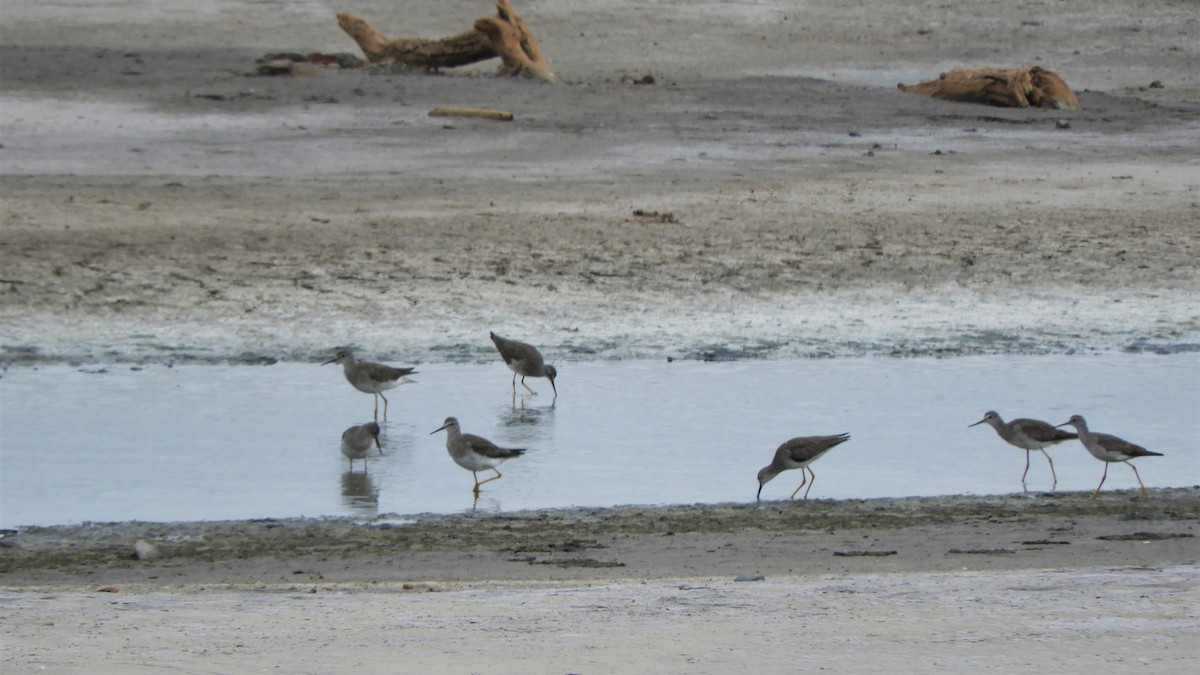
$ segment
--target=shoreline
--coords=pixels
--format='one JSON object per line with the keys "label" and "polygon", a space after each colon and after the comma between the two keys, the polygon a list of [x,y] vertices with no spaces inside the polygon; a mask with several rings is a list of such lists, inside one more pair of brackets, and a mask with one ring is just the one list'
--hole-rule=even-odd
{"label": "shoreline", "polygon": [[[927,672],[958,672],[986,665],[1036,675],[1051,661],[1098,673],[1125,673],[1133,662],[1146,672],[1181,672],[1197,659],[1200,499],[1199,488],[1153,490],[1144,503],[1131,492],[1089,493],[763,503],[531,512],[483,516],[417,517],[413,524],[356,525],[347,519],[273,520],[173,524],[127,523],[74,528],[43,528],[17,535],[59,540],[0,548],[0,564],[9,565],[26,552],[21,569],[0,572],[0,614],[5,617],[0,663],[12,668],[109,675],[141,668],[250,672],[269,662],[289,672],[394,672],[397,663],[428,672],[722,672],[748,667],[771,672],[800,669],[875,670],[918,661]],[[134,539],[154,540],[160,556],[136,561]]]}
{"label": "shoreline", "polygon": [[[969,568],[995,570],[1168,564],[1197,565],[1200,551],[1194,536],[1200,517],[1200,488],[1153,488],[1149,501],[1130,500],[1131,492],[1109,492],[1092,501],[1088,492],[731,504],[562,509],[496,514],[384,515],[368,520],[338,517],[171,523],[128,522],[21,528],[1,540],[0,587],[132,584],[148,587],[187,584],[293,585],[301,572],[332,584],[443,583],[470,585],[471,581],[600,580],[753,574],[809,574],[827,572],[935,572]],[[1132,536],[1142,532],[1153,546],[1130,546],[1095,537]],[[139,561],[134,550],[138,541],[149,543],[154,552]],[[801,562],[793,554],[807,550],[815,557]]]}
{"label": "shoreline", "polygon": [[[1200,353],[1200,296],[1191,291],[1151,289],[1077,295],[1040,289],[1026,296],[998,291],[992,296],[962,289],[913,293],[878,289],[805,297],[776,296],[739,300],[741,313],[710,306],[703,324],[690,309],[650,326],[634,327],[603,321],[547,332],[539,345],[548,358],[562,362],[661,360],[721,361],[842,358],[944,358],[990,356],[1082,356],[1119,353],[1165,355]],[[329,334],[330,318],[314,319],[311,327],[225,317],[218,332],[206,321],[108,317],[102,321],[64,316],[54,328],[40,326],[38,318],[25,316],[18,329],[11,324],[0,347],[0,369],[62,365],[75,367],[207,365],[253,366],[321,362],[342,345],[369,352],[375,360],[421,363],[484,363],[494,359],[493,347],[477,336],[432,318],[404,321],[401,334],[389,323],[356,324],[351,317],[333,319],[335,338]],[[786,313],[770,310],[794,302]]]}

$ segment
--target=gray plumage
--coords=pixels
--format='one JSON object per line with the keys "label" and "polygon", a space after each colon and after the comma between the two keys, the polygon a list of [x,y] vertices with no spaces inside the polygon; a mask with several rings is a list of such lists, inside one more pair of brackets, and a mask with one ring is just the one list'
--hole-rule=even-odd
{"label": "gray plumage", "polygon": [[761,492],[764,485],[783,471],[794,469],[802,469],[802,482],[790,496],[791,500],[807,482],[809,486],[804,495],[805,501],[815,479],[815,475],[809,465],[832,448],[848,440],[849,434],[844,433],[839,435],[799,437],[788,440],[778,447],[771,463],[759,471],[757,476],[759,484],[757,499],[761,499]]}
{"label": "gray plumage", "polygon": [[1021,481],[1024,489],[1030,464],[1030,452],[1034,450],[1041,451],[1050,465],[1053,481],[1052,490],[1058,483],[1052,459],[1044,448],[1063,441],[1076,439],[1077,435],[1060,429],[1041,420],[1022,418],[1015,419],[1005,423],[996,411],[988,411],[981,420],[968,426],[968,428],[985,423],[991,425],[1002,439],[1012,445],[1026,451],[1026,462]]}
{"label": "gray plumage", "polygon": [[350,470],[353,471],[353,463],[355,459],[362,459],[364,463],[364,473],[366,469],[366,458],[372,445],[378,449],[380,456],[383,452],[379,441],[380,428],[378,424],[374,422],[353,426],[344,431],[341,440],[341,451],[350,460]]}
{"label": "gray plumage", "polygon": [[532,394],[536,394],[525,382],[525,377],[546,377],[551,384],[556,398],[557,394],[555,382],[557,372],[554,366],[545,364],[542,356],[536,348],[524,342],[505,338],[490,331],[490,336],[506,365],[514,372],[513,381],[513,389],[515,394],[516,377],[521,375],[521,384]]}
{"label": "gray plumage", "polygon": [[1154,452],[1115,436],[1090,431],[1084,418],[1079,415],[1073,415],[1068,421],[1058,426],[1072,425],[1077,429],[1079,439],[1086,449],[1097,459],[1106,463],[1101,481],[1091,496],[1096,498],[1106,478],[1109,464],[1115,462],[1125,462],[1133,471],[1141,489],[1140,495],[1143,500],[1148,499],[1148,490],[1144,485],[1136,468],[1129,460],[1140,457],[1162,456],[1162,453]]}
{"label": "gray plumage", "polygon": [[[458,420],[454,417],[447,417],[442,426],[435,430],[431,434],[445,430],[447,434],[446,448],[451,458],[460,466],[472,472],[475,479],[474,493],[478,495],[481,485],[503,477],[496,467],[505,461],[523,455],[526,449],[516,449],[502,448],[484,438],[471,434],[462,433]],[[488,469],[495,471],[496,475],[480,482],[476,472]]]}
{"label": "gray plumage", "polygon": [[395,368],[380,363],[356,361],[353,351],[341,348],[332,359],[321,364],[341,363],[346,380],[356,389],[365,393],[371,393],[376,397],[373,419],[378,419],[378,399],[383,398],[385,404],[384,417],[386,421],[388,401],[382,392],[403,383],[406,377],[417,372],[412,368]]}

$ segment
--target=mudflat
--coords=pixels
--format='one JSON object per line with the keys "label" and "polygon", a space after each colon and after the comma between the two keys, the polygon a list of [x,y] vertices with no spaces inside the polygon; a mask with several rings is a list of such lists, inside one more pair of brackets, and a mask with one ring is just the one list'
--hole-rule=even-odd
{"label": "mudflat", "polygon": [[1176,672],[1195,660],[1197,581],[1199,490],[1154,490],[1146,502],[1129,493],[1045,493],[996,497],[954,497],[571,510],[475,515],[184,523],[120,523],[25,529],[0,541],[0,610],[4,617],[4,662],[15,669],[46,667],[54,672],[123,672],[140,667],[246,672],[269,662],[291,672],[335,672],[351,667],[377,672],[403,667],[459,672],[722,671],[735,667],[865,669],[919,659],[945,671],[981,664],[1034,673],[1049,659],[1113,673],[1135,662],[1154,672]]}
{"label": "mudflat", "polygon": [[[0,32],[6,84],[0,303],[5,360],[316,360],[334,345],[353,344],[384,359],[469,357],[491,328],[579,357],[689,355],[733,344],[773,356],[1043,352],[1098,349],[1175,350],[1200,343],[1196,159],[1200,87],[1194,13],[1186,3],[1065,2],[962,9],[943,3],[562,3],[518,5],[566,85],[493,78],[493,63],[433,76],[382,70],[322,70],[310,77],[257,77],[255,60],[272,51],[354,51],[329,8],[248,3],[93,7],[88,3],[10,8]],[[935,100],[895,89],[961,65],[1034,65],[1057,71],[1080,95],[1082,110],[1005,109]],[[493,10],[489,3],[458,1],[419,6],[364,1],[354,9],[392,35],[449,36]],[[428,117],[438,106],[484,106],[514,112],[514,122]],[[650,74],[655,84],[637,85],[622,77]]]}

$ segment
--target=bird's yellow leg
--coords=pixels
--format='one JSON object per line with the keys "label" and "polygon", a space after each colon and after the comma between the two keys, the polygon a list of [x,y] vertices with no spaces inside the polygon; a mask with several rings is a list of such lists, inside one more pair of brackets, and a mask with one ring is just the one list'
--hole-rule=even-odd
{"label": "bird's yellow leg", "polygon": [[1044,450],[1041,450],[1043,454],[1046,458],[1048,462],[1051,469],[1053,482],[1052,485],[1052,490],[1056,488],[1057,484],[1057,479],[1055,470],[1053,462],[1051,457]]}
{"label": "bird's yellow leg", "polygon": [[1130,466],[1133,470],[1141,488],[1141,500],[1148,500],[1148,491],[1141,479],[1139,473],[1136,468],[1131,462],[1125,461],[1126,464]]}
{"label": "bird's yellow leg", "polygon": [[815,482],[815,474],[810,468],[806,467],[811,477],[809,481],[808,487],[805,492],[804,500],[808,500],[808,494],[812,487]]}
{"label": "bird's yellow leg", "polygon": [[1106,462],[1100,483],[1095,490],[1092,495],[1092,499],[1096,499],[1099,492],[1106,479],[1108,463]]}
{"label": "bird's yellow leg", "polygon": [[478,489],[478,485],[479,486],[498,479],[502,477],[502,475],[497,469],[493,468],[496,473],[496,475],[482,481],[477,481],[476,489]]}
{"label": "bird's yellow leg", "polygon": [[521,381],[522,386],[528,391],[529,391],[531,395],[536,395],[536,392],[529,387],[525,382],[525,378],[526,377],[522,376]]}
{"label": "bird's yellow leg", "polygon": [[802,481],[801,483],[792,494],[789,498],[794,500],[795,495],[799,492],[800,488],[804,487],[808,480],[807,474],[802,466]]}
{"label": "bird's yellow leg", "polygon": [[1027,492],[1026,481],[1027,474],[1029,470],[1030,464],[1030,451],[1026,449],[1026,462],[1024,471],[1021,480],[1023,488],[1023,492]]}

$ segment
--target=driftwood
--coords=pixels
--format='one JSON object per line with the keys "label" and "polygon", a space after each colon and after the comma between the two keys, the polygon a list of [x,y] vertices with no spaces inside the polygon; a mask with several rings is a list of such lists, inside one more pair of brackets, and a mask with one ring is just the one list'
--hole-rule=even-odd
{"label": "driftwood", "polygon": [[494,109],[480,108],[440,107],[432,110],[427,115],[431,117],[457,117],[491,119],[501,121],[512,121],[514,117],[513,113]]}
{"label": "driftwood", "polygon": [[995,68],[959,68],[942,74],[939,78],[914,85],[897,84],[901,91],[925,94],[937,98],[956,101],[978,103],[1004,107],[1037,107],[1075,110],[1079,109],[1079,101],[1065,81],[1055,73],[1037,66],[1006,69]]}
{"label": "driftwood", "polygon": [[471,29],[459,34],[437,40],[403,37],[390,40],[379,30],[360,16],[346,12],[337,14],[339,26],[356,41],[370,63],[399,63],[426,71],[466,65],[500,57],[503,63],[497,74],[502,77],[529,74],[556,83],[561,81],[551,70],[533,32],[517,13],[508,0],[496,0],[497,16],[477,19]]}

